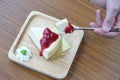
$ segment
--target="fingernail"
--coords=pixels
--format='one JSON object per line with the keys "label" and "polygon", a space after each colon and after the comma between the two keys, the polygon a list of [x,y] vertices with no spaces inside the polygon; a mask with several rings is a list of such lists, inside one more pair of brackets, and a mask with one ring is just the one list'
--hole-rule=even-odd
{"label": "fingernail", "polygon": [[103,29],[104,30],[102,31],[109,32],[111,28],[108,26],[104,26]]}

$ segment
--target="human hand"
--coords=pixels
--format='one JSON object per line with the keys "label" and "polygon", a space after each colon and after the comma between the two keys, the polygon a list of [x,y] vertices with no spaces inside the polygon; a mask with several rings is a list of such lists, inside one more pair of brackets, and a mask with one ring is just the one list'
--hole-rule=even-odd
{"label": "human hand", "polygon": [[96,33],[105,37],[112,38],[118,35],[119,33],[120,35],[120,32],[109,32],[111,28],[120,28],[120,0],[107,0],[106,12],[106,16],[103,22],[102,17],[102,12],[99,10],[96,11],[96,22],[92,22],[91,21],[90,26],[97,28],[97,27],[101,27],[103,29],[96,29],[94,30]]}

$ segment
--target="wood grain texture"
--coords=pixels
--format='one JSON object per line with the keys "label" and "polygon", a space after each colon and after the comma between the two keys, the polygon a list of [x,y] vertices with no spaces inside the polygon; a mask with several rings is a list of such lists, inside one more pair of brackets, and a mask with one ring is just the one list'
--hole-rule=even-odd
{"label": "wood grain texture", "polygon": [[[32,10],[36,10],[60,19],[64,18],[68,18],[70,22],[76,25],[81,26],[89,26],[89,22],[95,20],[95,10],[100,8],[90,3],[85,0],[0,0],[0,80],[27,80],[25,79],[32,80],[55,80],[51,78],[28,69],[16,64],[9,61],[8,56],[7,58],[8,51],[19,31],[27,16]],[[90,31],[86,31],[84,37],[84,38],[78,51],[76,56],[69,73],[67,77],[63,80],[119,80],[120,78],[120,36],[117,37],[113,39],[107,39],[99,36]],[[105,16],[105,12],[103,9],[104,14]]]}

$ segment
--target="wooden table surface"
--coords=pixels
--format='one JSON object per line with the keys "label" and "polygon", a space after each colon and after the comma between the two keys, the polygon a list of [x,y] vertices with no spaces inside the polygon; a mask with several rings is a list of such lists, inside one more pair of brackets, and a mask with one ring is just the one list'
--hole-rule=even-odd
{"label": "wooden table surface", "polygon": [[[89,22],[94,21],[95,19],[95,10],[99,8],[91,3],[90,3],[85,0],[0,0],[0,80],[55,80],[45,75],[44,75],[28,69],[21,66],[12,62],[8,59],[8,53],[9,49],[17,35],[29,12],[33,11],[34,10],[39,11],[54,17],[62,19],[63,18],[68,18],[70,22],[76,25],[81,26],[89,26]],[[76,56],[69,72],[67,76],[64,80],[119,80],[120,78],[120,36],[117,37],[113,39],[107,39],[99,36],[89,31],[85,31],[84,37],[81,44],[79,48]],[[105,12],[103,9],[104,14],[105,16]]]}

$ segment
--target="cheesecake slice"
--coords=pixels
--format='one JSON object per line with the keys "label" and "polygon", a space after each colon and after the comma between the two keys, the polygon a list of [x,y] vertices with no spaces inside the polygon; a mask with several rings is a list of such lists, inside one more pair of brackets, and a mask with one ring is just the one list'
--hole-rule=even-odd
{"label": "cheesecake slice", "polygon": [[60,46],[61,44],[61,35],[54,33],[48,28],[42,28],[38,27],[36,28],[30,28],[30,30],[29,35],[35,44],[38,48],[39,50],[40,48],[40,56],[44,56],[46,60],[47,59],[48,59],[53,56],[58,49],[58,48],[62,46]]}
{"label": "cheesecake slice", "polygon": [[66,19],[63,19],[57,22],[55,25],[60,31],[61,35],[63,33],[72,33],[74,30],[74,28],[70,22],[65,18]]}
{"label": "cheesecake slice", "polygon": [[40,40],[40,44],[41,48],[40,52],[40,56],[44,56],[47,60],[48,59],[53,56],[58,49],[58,48],[62,46],[60,46],[61,44],[61,35],[57,34],[53,32],[48,28],[45,28],[43,32],[43,35],[41,39]]}
{"label": "cheesecake slice", "polygon": [[[58,56],[63,55],[63,51],[64,52],[69,49],[70,49],[70,47],[66,40],[60,35],[59,34],[56,28],[55,27],[51,29],[50,30],[59,36],[58,39],[57,39],[47,48],[43,50],[43,55],[42,52],[39,54],[42,55],[47,59],[51,58],[54,54],[56,55],[60,55]],[[33,42],[34,42],[38,49],[40,49],[40,51],[42,51],[41,45],[40,42],[42,40],[44,31],[46,28],[36,27],[31,27],[29,33],[29,35]]]}

